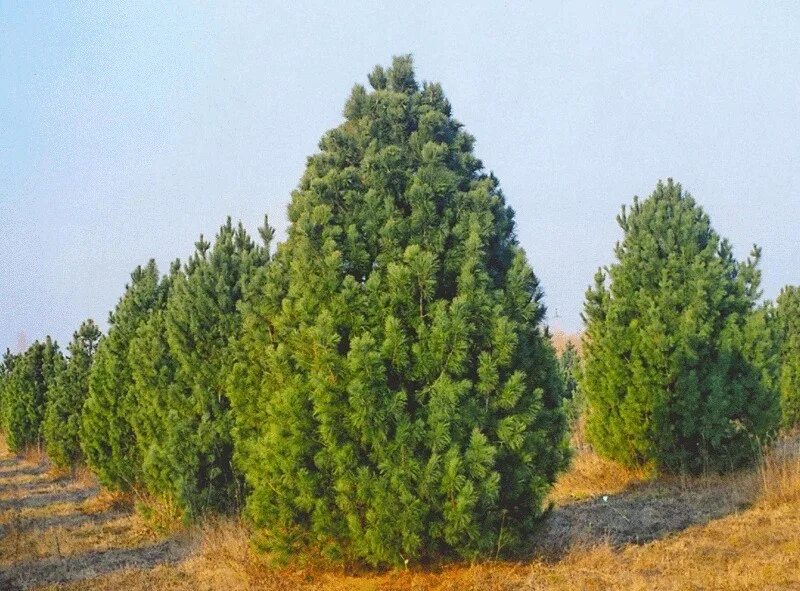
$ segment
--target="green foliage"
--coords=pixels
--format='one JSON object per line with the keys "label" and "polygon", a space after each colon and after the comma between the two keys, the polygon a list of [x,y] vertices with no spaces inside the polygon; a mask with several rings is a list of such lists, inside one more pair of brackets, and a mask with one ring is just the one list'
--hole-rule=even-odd
{"label": "green foliage", "polygon": [[18,356],[14,354],[7,348],[0,363],[0,432],[6,432],[7,430],[5,419],[6,415],[5,407],[6,393],[6,386],[15,362]]}
{"label": "green foliage", "polygon": [[131,281],[109,319],[110,328],[108,334],[99,344],[89,377],[89,394],[85,402],[82,415],[81,440],[87,463],[105,486],[115,490],[126,490],[138,482],[142,463],[132,425],[137,409],[132,372],[128,358],[129,345],[140,325],[147,320],[152,310],[158,308],[163,300],[158,271],[155,262],[151,260],[145,267],[139,267],[131,274]]}
{"label": "green foliage", "polygon": [[175,446],[171,443],[171,436],[169,408],[174,405],[170,400],[175,397],[175,362],[169,352],[166,334],[164,312],[174,278],[181,272],[179,261],[174,261],[171,272],[161,280],[160,288],[162,297],[144,322],[139,325],[128,349],[128,358],[133,382],[131,389],[135,410],[131,415],[131,424],[141,461],[140,483],[153,493],[165,495],[174,485],[172,478],[174,458],[171,454]]}
{"label": "green foliage", "polygon": [[539,325],[544,312],[539,285],[515,239],[513,216],[493,176],[485,174],[472,149],[474,141],[450,115],[450,107],[438,84],[417,85],[409,57],[401,57],[387,70],[378,67],[369,77],[375,91],[356,86],[345,107],[345,122],[324,136],[291,200],[289,234],[244,310],[244,327],[229,391],[237,419],[236,458],[252,489],[247,508],[270,548],[318,548],[330,556],[387,565],[446,553],[470,557],[514,548],[533,531],[546,492],[566,459],[560,382],[555,353]]}
{"label": "green foliage", "polygon": [[53,386],[59,373],[63,371],[64,359],[56,343],[48,336],[44,343],[37,341],[23,354],[19,355],[13,362],[13,367],[5,379],[4,398],[4,424],[9,448],[16,453],[30,446],[41,446],[43,435],[42,425],[49,391]]}
{"label": "green foliage", "polygon": [[780,339],[780,370],[779,385],[783,427],[790,428],[800,425],[800,287],[786,286],[778,297],[776,314]]}
{"label": "green foliage", "polygon": [[196,244],[196,250],[183,270],[175,268],[163,288],[168,295],[164,308],[156,311],[139,328],[131,346],[129,360],[133,373],[138,410],[135,428],[142,449],[144,482],[154,492],[170,496],[185,510],[192,514],[207,509],[227,510],[234,508],[239,498],[239,478],[232,465],[233,444],[231,439],[232,419],[225,387],[231,364],[228,342],[238,335],[241,321],[237,305],[255,271],[266,263],[268,250],[255,245],[241,225],[234,227],[229,218],[220,231],[212,248],[202,237]]}
{"label": "green foliage", "polygon": [[590,440],[602,454],[630,465],[653,463],[658,469],[675,472],[730,469],[751,460],[758,441],[773,431],[777,418],[777,398],[772,379],[774,355],[767,312],[754,314],[760,280],[758,248],[744,264],[735,261],[728,242],[721,239],[712,228],[708,217],[689,194],[671,181],[659,183],[651,197],[641,203],[635,198],[633,208],[617,217],[625,236],[615,249],[617,263],[596,275],[594,287],[588,290],[585,311],[587,334],[581,387],[588,400],[587,432]]}
{"label": "green foliage", "polygon": [[580,366],[581,360],[577,349],[571,341],[568,341],[564,349],[558,358],[559,372],[563,387],[564,394],[563,399],[564,411],[568,421],[573,427],[578,421],[585,407],[585,400],[583,395],[579,388]]}
{"label": "green foliage", "polygon": [[90,319],[82,323],[68,347],[69,356],[64,370],[59,373],[49,391],[44,417],[43,430],[47,454],[55,465],[64,468],[73,467],[82,461],[82,451],[80,445],[80,432],[82,408],[89,391],[89,376],[94,355],[101,337],[101,331],[94,321]]}

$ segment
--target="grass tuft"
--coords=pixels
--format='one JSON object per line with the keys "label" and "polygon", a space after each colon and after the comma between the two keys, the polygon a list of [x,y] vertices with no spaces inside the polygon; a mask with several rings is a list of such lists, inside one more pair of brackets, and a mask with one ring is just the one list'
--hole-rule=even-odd
{"label": "grass tuft", "polygon": [[791,438],[779,441],[772,449],[765,450],[759,465],[758,474],[761,486],[761,492],[759,500],[760,505],[773,508],[788,504],[800,504],[800,438]]}

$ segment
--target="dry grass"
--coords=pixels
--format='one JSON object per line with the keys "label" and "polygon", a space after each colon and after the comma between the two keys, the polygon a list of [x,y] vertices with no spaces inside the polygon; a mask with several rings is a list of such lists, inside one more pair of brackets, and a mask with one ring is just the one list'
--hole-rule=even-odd
{"label": "dry grass", "polygon": [[[41,446],[28,446],[17,456],[27,463],[36,464],[47,464],[48,462],[47,458],[42,449]],[[7,449],[7,448],[4,443],[4,448]]]}
{"label": "dry grass", "polygon": [[[619,550],[607,544],[572,550],[555,563],[536,561],[528,563],[491,562],[471,565],[455,565],[439,570],[400,570],[382,574],[351,575],[328,571],[276,571],[253,563],[247,557],[249,551],[241,547],[242,532],[233,527],[221,540],[215,532],[207,541],[201,556],[183,565],[183,585],[174,588],[223,589],[238,591],[305,589],[335,591],[388,591],[425,590],[436,591],[585,590],[625,589],[650,590],[705,589],[734,590],[800,588],[800,512],[797,505],[785,504],[772,508],[760,507],[701,526],[691,528],[681,534],[641,546],[631,545]],[[148,587],[156,589],[172,589],[179,577],[171,576],[163,580],[164,587]],[[116,583],[129,583],[130,579],[119,578]],[[148,585],[161,585],[159,581],[150,579]]]}
{"label": "dry grass", "polygon": [[[174,542],[167,542],[138,514],[129,512],[130,498],[101,494],[84,501],[20,508],[16,520],[72,519],[75,514],[103,515],[110,512],[112,518],[21,532],[12,557],[11,535],[5,531],[0,538],[1,563],[11,568],[26,567],[33,572],[39,559],[58,575],[62,567],[69,583],[42,585],[39,589],[162,591],[171,590],[201,591],[222,589],[234,591],[277,590],[433,591],[588,590],[623,589],[640,590],[717,589],[725,591],[752,589],[800,589],[800,437],[782,442],[765,455],[759,469],[721,477],[654,479],[648,472],[627,470],[587,452],[576,456],[572,469],[559,480],[550,497],[557,505],[552,522],[579,507],[576,515],[596,515],[579,511],[603,508],[602,496],[609,495],[608,508],[640,505],[641,525],[649,518],[667,519],[658,509],[679,496],[686,503],[711,504],[718,496],[730,497],[726,515],[660,535],[648,543],[612,543],[601,536],[589,538],[555,555],[522,562],[488,562],[422,569],[395,570],[383,573],[351,572],[313,567],[276,569],[250,547],[248,527],[234,519],[211,519],[191,529],[182,543],[191,550],[187,556],[173,553],[167,562],[160,556],[174,550]],[[59,486],[58,493],[79,489],[87,483],[47,484],[53,477],[44,472],[27,474],[25,463],[0,469],[0,485],[12,478],[21,485]],[[7,489],[0,500],[23,498]],[[0,523],[8,523],[9,511],[0,512]]]}
{"label": "dry grass", "polygon": [[153,496],[141,491],[138,491],[132,494],[137,512],[151,530],[160,535],[170,535],[184,532],[186,528],[185,514],[179,507],[175,501],[171,499]]}
{"label": "dry grass", "polygon": [[528,579],[520,588],[539,589],[648,589],[657,590],[688,589],[746,590],[756,589],[800,589],[800,514],[796,505],[782,505],[772,509],[758,508],[690,529],[678,535],[643,546],[629,546],[619,551],[607,546],[571,553],[556,565],[533,564]]}
{"label": "dry grass", "polygon": [[87,499],[83,502],[80,508],[81,511],[88,514],[112,511],[128,512],[133,505],[133,499],[128,494],[101,489],[98,494]]}
{"label": "dry grass", "polygon": [[758,475],[761,487],[761,493],[758,501],[761,506],[768,507],[775,507],[790,504],[800,507],[800,437],[794,437],[778,443],[775,448],[765,453],[759,466]]}
{"label": "dry grass", "polygon": [[29,530],[17,530],[3,537],[3,542],[0,546],[0,565],[11,565],[23,559],[29,561],[53,556],[62,557],[73,556],[91,551],[100,551],[116,548],[133,548],[152,539],[146,528],[138,527],[133,516],[121,516],[114,519],[98,521],[89,519],[75,526],[70,520],[56,521],[57,525],[49,527],[44,531],[38,528]]}
{"label": "dry grass", "polygon": [[650,471],[643,469],[629,469],[615,462],[606,459],[592,452],[586,451],[577,454],[573,459],[569,470],[560,476],[550,493],[549,500],[561,506],[569,502],[604,495],[610,495],[619,493],[652,480],[652,475]]}
{"label": "dry grass", "polygon": [[723,477],[709,476],[698,479],[655,481],[647,474],[624,470],[590,454],[579,455],[572,471],[560,481],[553,495],[566,505],[573,498],[583,498],[643,486],[655,493],[677,487],[704,489],[723,486],[733,489],[728,494],[754,500],[756,506],[644,545],[630,544],[620,548],[604,542],[572,548],[554,562],[539,559],[524,563],[500,562],[452,565],[439,569],[396,570],[379,574],[316,569],[274,569],[249,546],[247,528],[234,520],[212,520],[197,529],[199,544],[196,554],[177,568],[162,568],[145,573],[120,573],[104,578],[101,586],[75,586],[70,589],[177,589],[251,591],[262,589],[276,590],[379,591],[423,590],[438,591],[478,591],[605,589],[663,590],[692,589],[744,590],[749,589],[800,589],[800,501],[798,497],[800,465],[797,455],[783,453],[767,455],[759,471]]}

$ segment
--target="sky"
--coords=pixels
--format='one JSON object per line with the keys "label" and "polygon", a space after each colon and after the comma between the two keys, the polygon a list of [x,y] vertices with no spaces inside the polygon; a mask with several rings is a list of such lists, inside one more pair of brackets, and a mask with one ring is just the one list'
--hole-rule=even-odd
{"label": "sky", "polygon": [[339,2],[116,3],[0,2],[0,347],[14,348],[50,333],[65,345],[82,320],[92,316],[104,326],[134,267],[154,257],[164,271],[171,260],[189,255],[199,235],[213,236],[228,214],[254,232],[266,213],[283,238],[289,197],[322,134],[342,121],[342,107],[354,83],[363,83],[375,64],[389,65],[392,55],[413,53],[418,80],[440,81],[457,117],[476,139],[476,154],[498,178],[508,203],[516,210],[517,234],[544,289],[549,323],[556,330],[579,331],[584,293],[598,267],[612,263],[612,246],[622,236],[614,219],[622,204],[650,194],[659,179],[675,178],[704,206],[718,232],[731,240],[737,257],[745,258],[753,242],[763,247],[764,297],[774,298],[783,285],[800,283],[800,5],[796,3],[690,2],[565,2]]}

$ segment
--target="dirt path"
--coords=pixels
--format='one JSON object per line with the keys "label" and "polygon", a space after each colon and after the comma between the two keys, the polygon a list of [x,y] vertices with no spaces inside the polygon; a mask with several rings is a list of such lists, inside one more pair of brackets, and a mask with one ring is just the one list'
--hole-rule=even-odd
{"label": "dirt path", "polygon": [[90,476],[79,479],[52,476],[45,462],[36,463],[17,458],[5,452],[0,459],[0,590],[30,589],[47,584],[78,581],[125,569],[149,569],[159,564],[180,562],[188,553],[190,545],[184,538],[158,539],[129,508],[117,507],[98,496],[99,488]]}

